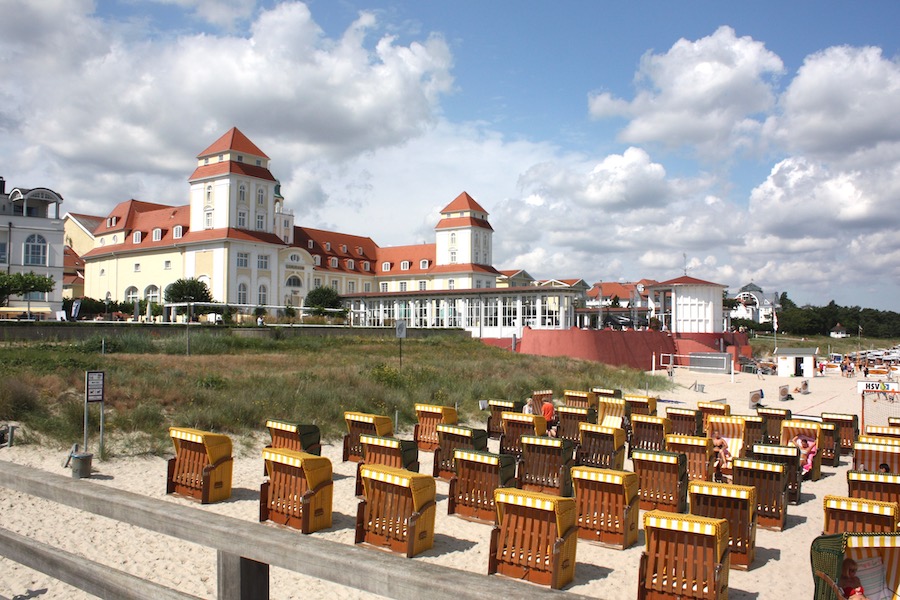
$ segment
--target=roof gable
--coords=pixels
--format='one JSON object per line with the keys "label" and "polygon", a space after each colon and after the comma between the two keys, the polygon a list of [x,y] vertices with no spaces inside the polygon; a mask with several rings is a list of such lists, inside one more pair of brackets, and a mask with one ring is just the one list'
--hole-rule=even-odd
{"label": "roof gable", "polygon": [[238,129],[234,126],[224,134],[210,146],[199,154],[198,158],[210,155],[217,154],[232,150],[257,156],[268,159],[269,157],[264,153]]}
{"label": "roof gable", "polygon": [[487,211],[471,197],[468,193],[464,191],[442,210],[441,213],[464,211],[475,211],[487,214]]}

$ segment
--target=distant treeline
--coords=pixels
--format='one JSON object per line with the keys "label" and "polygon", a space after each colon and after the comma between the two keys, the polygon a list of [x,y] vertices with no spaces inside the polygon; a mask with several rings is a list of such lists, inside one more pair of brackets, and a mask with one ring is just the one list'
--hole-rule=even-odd
{"label": "distant treeline", "polygon": [[[875,338],[900,338],[900,313],[867,308],[839,306],[833,300],[825,306],[797,306],[784,292],[779,299],[779,307],[777,311],[778,331],[801,335],[828,335],[839,324],[844,328],[847,334],[854,337],[860,333],[864,336]],[[742,326],[757,331],[772,331],[772,322],[762,324],[742,319],[736,319],[731,322],[736,327]]]}

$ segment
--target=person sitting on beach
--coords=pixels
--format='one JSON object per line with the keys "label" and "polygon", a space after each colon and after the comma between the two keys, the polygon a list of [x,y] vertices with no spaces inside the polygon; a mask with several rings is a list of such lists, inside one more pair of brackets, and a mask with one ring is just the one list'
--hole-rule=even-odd
{"label": "person sitting on beach", "polygon": [[542,415],[542,403],[540,399],[532,396],[527,399],[525,405],[523,409],[523,414]]}
{"label": "person sitting on beach", "polygon": [[845,558],[842,564],[841,576],[838,583],[845,598],[855,600],[868,600],[864,594],[864,589],[857,574],[857,562],[851,558]]}
{"label": "person sitting on beach", "polygon": [[727,441],[722,437],[718,431],[713,432],[713,448],[716,456],[715,465],[715,480],[720,481],[724,478],[721,471],[724,466],[727,465],[732,456]]}
{"label": "person sitting on beach", "polygon": [[797,435],[790,441],[800,449],[802,473],[805,478],[812,469],[814,456],[817,452],[817,445],[815,439],[804,435]]}
{"label": "person sitting on beach", "polygon": [[890,473],[890,468],[888,464],[886,463],[881,463],[878,468],[879,473]]}

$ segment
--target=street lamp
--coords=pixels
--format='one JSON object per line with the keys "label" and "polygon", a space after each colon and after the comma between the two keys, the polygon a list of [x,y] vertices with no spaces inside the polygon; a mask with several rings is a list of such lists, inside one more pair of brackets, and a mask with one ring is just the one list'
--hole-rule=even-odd
{"label": "street lamp", "polygon": [[105,296],[105,300],[106,320],[108,321],[110,317],[109,316],[109,306],[111,299],[111,293],[108,291]]}

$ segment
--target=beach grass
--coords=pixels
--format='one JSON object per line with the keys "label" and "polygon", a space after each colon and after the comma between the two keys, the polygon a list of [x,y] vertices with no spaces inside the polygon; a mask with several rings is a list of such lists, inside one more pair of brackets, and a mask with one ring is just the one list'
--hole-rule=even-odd
{"label": "beach grass", "polygon": [[483,425],[486,415],[478,408],[478,399],[523,399],[536,389],[554,389],[560,396],[564,389],[588,390],[594,385],[662,396],[671,385],[666,377],[649,375],[637,370],[574,359],[540,357],[516,354],[454,335],[403,340],[402,365],[398,339],[312,336],[262,340],[199,333],[191,335],[191,355],[185,355],[185,339],[127,335],[113,340],[90,339],[72,344],[22,344],[0,348],[0,421],[19,421],[28,434],[23,437],[66,446],[82,438],[84,379],[86,370],[105,371],[106,431],[113,453],[157,452],[167,448],[167,427],[175,425],[242,435],[263,431],[265,420],[274,418],[319,425],[324,439],[337,439],[344,431],[343,411],[351,410],[397,417],[401,430],[417,421],[413,405],[423,403],[457,407],[461,420]]}

